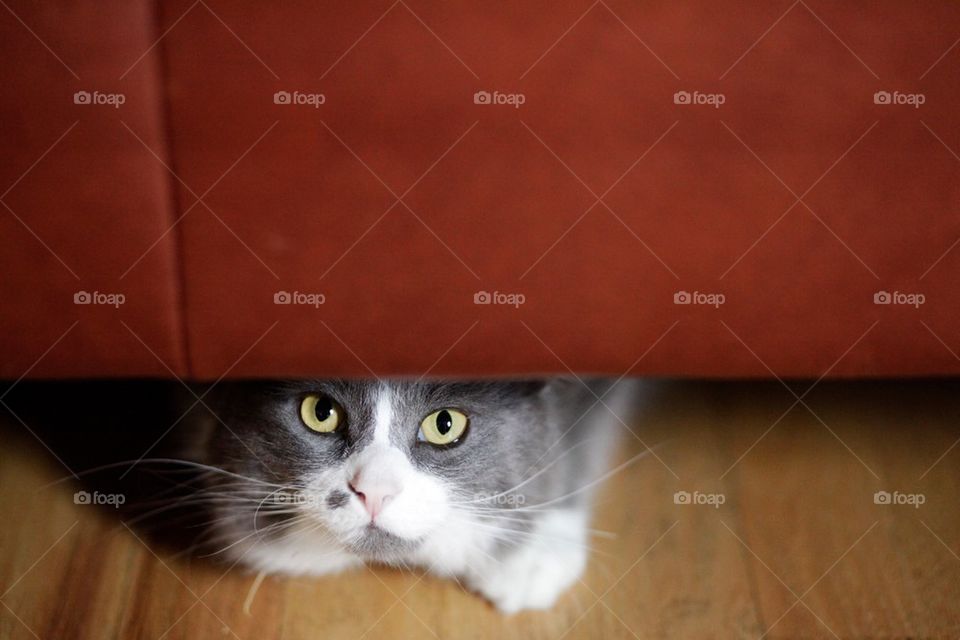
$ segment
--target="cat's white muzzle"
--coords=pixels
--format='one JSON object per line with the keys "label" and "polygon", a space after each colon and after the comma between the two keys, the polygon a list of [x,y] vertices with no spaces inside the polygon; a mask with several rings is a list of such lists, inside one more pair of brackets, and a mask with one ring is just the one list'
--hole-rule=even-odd
{"label": "cat's white muzzle", "polygon": [[310,484],[310,490],[320,498],[311,504],[311,512],[345,545],[375,552],[379,542],[385,547],[400,546],[391,544],[391,537],[414,545],[441,526],[449,512],[448,492],[440,481],[416,469],[405,454],[395,447],[375,442],[348,458],[340,469],[321,472]]}

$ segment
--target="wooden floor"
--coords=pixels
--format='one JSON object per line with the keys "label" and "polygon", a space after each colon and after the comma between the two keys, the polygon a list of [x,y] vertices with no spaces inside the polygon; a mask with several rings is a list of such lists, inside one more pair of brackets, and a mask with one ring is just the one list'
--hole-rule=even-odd
{"label": "wooden floor", "polygon": [[[243,607],[255,577],[203,559],[179,556],[137,527],[128,530],[112,511],[73,503],[73,481],[45,487],[67,472],[14,417],[2,416],[0,478],[0,638],[171,638],[324,638],[353,640],[383,638],[901,638],[960,637],[960,444],[960,391],[960,382],[920,381],[908,383],[821,383],[799,403],[780,383],[657,383],[634,430],[655,452],[613,478],[602,493],[594,526],[613,535],[594,538],[592,563],[584,579],[551,612],[502,617],[478,598],[445,581],[388,570],[367,570],[325,579],[266,578],[246,614]],[[645,447],[627,432],[621,460]],[[922,504],[876,504],[878,490],[900,499]],[[676,492],[688,492],[691,500],[723,504],[676,504]],[[46,431],[17,412],[38,435]],[[810,384],[790,384],[800,396]],[[70,420],[56,429],[71,431]]]}

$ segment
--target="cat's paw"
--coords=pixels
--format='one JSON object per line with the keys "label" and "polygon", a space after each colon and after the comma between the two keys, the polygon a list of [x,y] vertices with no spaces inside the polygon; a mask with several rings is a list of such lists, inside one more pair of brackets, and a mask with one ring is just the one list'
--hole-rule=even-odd
{"label": "cat's paw", "polygon": [[489,600],[503,613],[510,614],[529,609],[547,609],[553,606],[561,594],[574,584],[582,574],[586,563],[586,552],[582,547],[562,546],[551,549],[545,546],[535,545],[519,551],[506,559],[501,567],[493,571],[476,585],[479,592]]}
{"label": "cat's paw", "polygon": [[562,513],[548,516],[534,532],[530,541],[497,563],[492,564],[472,581],[474,588],[491,602],[503,613],[510,614],[529,609],[547,609],[553,606],[559,597],[581,577],[587,562],[587,550],[584,544],[586,520],[583,513]]}

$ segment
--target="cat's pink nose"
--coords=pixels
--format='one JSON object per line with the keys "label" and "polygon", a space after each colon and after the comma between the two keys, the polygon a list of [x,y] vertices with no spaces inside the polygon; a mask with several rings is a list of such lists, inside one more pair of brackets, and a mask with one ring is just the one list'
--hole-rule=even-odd
{"label": "cat's pink nose", "polygon": [[362,473],[356,473],[348,484],[353,493],[357,495],[366,510],[370,515],[372,521],[383,511],[388,502],[399,493],[401,489],[399,485],[383,478],[372,478]]}

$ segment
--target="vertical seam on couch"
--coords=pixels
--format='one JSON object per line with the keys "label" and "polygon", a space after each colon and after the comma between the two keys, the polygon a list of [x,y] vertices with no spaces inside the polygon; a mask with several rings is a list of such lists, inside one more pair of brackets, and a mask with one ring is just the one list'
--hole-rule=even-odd
{"label": "vertical seam on couch", "polygon": [[173,250],[174,286],[178,307],[177,317],[181,339],[182,356],[188,377],[193,377],[195,373],[193,364],[188,319],[188,308],[185,239],[181,221],[177,221],[183,206],[179,190],[175,182],[175,177],[178,173],[174,144],[172,114],[172,107],[168,89],[169,69],[168,50],[162,34],[161,0],[155,0],[152,4],[153,13],[152,20],[154,35],[158,40],[158,73],[159,81],[158,94],[160,98],[159,119],[165,154],[171,175],[168,175],[168,200],[170,204],[170,216],[173,229]]}

